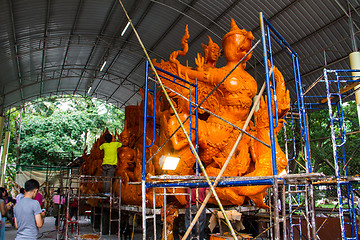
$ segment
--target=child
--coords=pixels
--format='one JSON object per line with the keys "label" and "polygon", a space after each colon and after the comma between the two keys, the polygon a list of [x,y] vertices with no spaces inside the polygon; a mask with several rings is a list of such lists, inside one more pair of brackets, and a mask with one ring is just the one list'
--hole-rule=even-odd
{"label": "child", "polygon": [[123,143],[117,142],[112,142],[112,135],[110,134],[106,134],[105,136],[105,140],[106,142],[102,144],[99,148],[100,150],[104,150],[104,156],[102,166],[103,170],[102,175],[103,176],[107,177],[105,180],[103,183],[103,191],[105,195],[109,196],[110,194],[110,189],[111,179],[109,178],[108,177],[113,177],[116,169],[118,160],[117,153],[117,149],[121,147]]}

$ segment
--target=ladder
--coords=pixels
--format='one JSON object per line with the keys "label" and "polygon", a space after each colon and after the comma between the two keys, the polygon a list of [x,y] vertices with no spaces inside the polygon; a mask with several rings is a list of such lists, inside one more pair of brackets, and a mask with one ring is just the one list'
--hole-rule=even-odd
{"label": "ladder", "polygon": [[[342,96],[340,84],[342,78],[342,74],[347,70],[332,70],[324,69],[324,80],[326,85],[327,95],[327,100],[329,111],[333,152],[335,167],[335,172],[337,191],[339,206],[339,213],[341,228],[342,240],[358,239],[356,219],[355,210],[355,206],[353,196],[353,189],[351,183],[346,180],[345,181],[341,180],[343,176],[347,176],[347,165],[345,152],[346,134],[342,104]],[[350,225],[351,232],[345,231],[346,225]],[[349,221],[345,221],[345,215],[349,215]]]}
{"label": "ladder", "polygon": [[[289,211],[290,233],[290,239],[294,239],[295,230],[298,230],[299,234],[299,239],[315,239],[315,225],[312,221],[312,217],[315,213],[312,203],[311,199],[313,199],[312,195],[311,197],[312,192],[309,188],[313,185],[307,184],[301,184],[297,185],[293,184],[289,184],[286,193],[288,195]],[[302,222],[305,218],[307,228],[306,237],[304,235],[302,227]]]}
{"label": "ladder", "polygon": [[[100,227],[99,231],[100,239],[103,235],[103,225],[104,207],[109,206],[109,218],[108,222],[109,226],[108,239],[111,239],[111,230],[112,222],[118,222],[117,228],[118,230],[117,235],[117,239],[120,240],[121,212],[121,179],[113,177],[92,176],[82,175],[73,175],[70,173],[68,177],[62,178],[61,186],[66,185],[66,186],[62,191],[66,200],[66,206],[65,210],[59,216],[59,228],[57,236],[57,239],[69,239],[70,232],[72,235],[75,227],[75,233],[78,237],[80,233],[80,215],[81,201],[88,199],[95,199],[99,201],[100,208],[100,212],[97,212],[95,208],[92,209],[93,225],[95,222],[95,217],[100,215]],[[81,184],[92,183],[92,184],[104,181],[108,181],[113,182],[114,179],[118,179],[120,181],[119,188],[119,196],[115,196],[112,194],[108,196],[101,194],[87,194],[81,193],[80,188]],[[77,214],[77,220],[72,220],[70,216],[70,201],[78,201]],[[113,217],[117,210],[118,217]],[[111,183],[110,188],[111,192],[113,192],[112,185]],[[65,184],[62,182],[65,181]],[[93,227],[94,230],[94,224]]]}
{"label": "ladder", "polygon": [[[290,106],[290,118],[286,118],[286,122],[283,127],[284,131],[285,150],[286,158],[289,160],[287,161],[292,161],[296,159],[297,154],[296,149],[295,129],[294,113],[293,110],[293,106]],[[292,145],[293,154],[292,158],[289,157],[289,145]],[[289,135],[287,131],[287,126],[291,126],[289,127],[291,131]],[[289,163],[287,166],[287,171],[289,174]],[[290,134],[290,138],[289,136]]]}
{"label": "ladder", "polygon": [[[115,196],[111,193],[113,193],[113,188],[112,190],[113,185],[111,183],[110,188],[111,195],[109,197],[109,239],[111,239],[111,234],[112,222],[116,222],[117,224],[117,231],[118,229],[117,235],[117,239],[120,240],[121,236],[121,186],[122,182],[120,177],[119,179],[119,196]],[[115,211],[117,211],[117,217],[115,214],[115,217],[114,220],[112,216]],[[111,182],[113,182],[113,178],[111,178]]]}

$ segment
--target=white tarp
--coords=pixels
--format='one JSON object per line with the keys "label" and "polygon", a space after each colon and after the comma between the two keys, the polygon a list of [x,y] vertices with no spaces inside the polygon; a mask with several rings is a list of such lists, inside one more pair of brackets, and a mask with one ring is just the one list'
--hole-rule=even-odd
{"label": "white tarp", "polygon": [[[38,181],[39,182],[41,187],[46,187],[46,180],[48,183],[48,187],[53,188],[55,188],[60,187],[61,175],[62,174],[64,178],[64,171],[57,171],[53,170],[49,171],[43,170],[19,170],[19,171],[16,175],[16,182],[20,187],[24,187],[25,182],[30,179],[34,179]],[[67,186],[67,179],[63,181],[63,187]]]}

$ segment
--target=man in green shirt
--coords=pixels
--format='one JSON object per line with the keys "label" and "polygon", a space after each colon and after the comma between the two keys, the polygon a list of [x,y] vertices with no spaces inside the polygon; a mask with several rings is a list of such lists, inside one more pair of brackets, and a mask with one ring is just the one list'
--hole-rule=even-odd
{"label": "man in green shirt", "polygon": [[118,160],[117,153],[117,149],[121,147],[123,143],[117,142],[112,142],[112,135],[110,134],[106,134],[105,136],[105,140],[106,142],[102,144],[99,148],[99,149],[104,151],[104,156],[102,166],[103,170],[102,175],[108,178],[104,179],[103,186],[103,191],[105,195],[110,195],[110,189],[111,179],[108,177],[113,177],[116,169]]}

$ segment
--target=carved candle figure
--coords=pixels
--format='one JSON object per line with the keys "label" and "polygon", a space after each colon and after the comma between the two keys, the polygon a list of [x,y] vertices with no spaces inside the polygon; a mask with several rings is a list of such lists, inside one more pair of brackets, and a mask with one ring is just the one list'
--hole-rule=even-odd
{"label": "carved candle figure", "polygon": [[[202,45],[204,52],[204,56],[197,54],[195,61],[197,68],[181,65],[177,58],[186,55],[189,49],[187,42],[190,36],[187,25],[181,42],[182,50],[178,50],[171,53],[169,61],[157,63],[155,59],[151,60],[155,65],[182,78],[194,83],[196,78],[198,85],[199,102],[205,98],[210,92],[249,51],[254,38],[251,32],[238,28],[234,20],[231,20],[231,27],[229,32],[223,37],[222,46],[226,60],[226,65],[220,68],[215,67],[221,52],[219,46],[209,37],[208,45]],[[202,106],[237,126],[241,129],[249,114],[250,108],[257,91],[257,84],[255,80],[245,69],[246,63],[251,57],[251,52],[246,58],[205,102]],[[125,146],[118,154],[120,162],[115,176],[123,176],[122,199],[124,204],[141,204],[141,185],[130,185],[127,181],[141,181],[142,137],[143,102],[138,106],[127,106],[125,110],[126,126],[120,136]],[[214,116],[200,110],[199,133],[199,156],[205,165],[207,173],[211,176],[218,175],[240,133],[237,129]],[[272,176],[271,149],[248,136],[244,135],[223,176]],[[159,157],[170,153],[181,157],[177,170],[167,172],[167,174],[188,175],[193,174],[192,167],[195,161],[183,132],[179,130],[162,149],[148,164],[146,168],[147,180],[149,175],[164,174],[159,165]],[[160,93],[156,102],[156,120],[155,144],[146,150],[147,160],[165,142],[179,125],[168,103]],[[266,190],[269,186],[251,186],[249,187],[239,187],[217,188],[216,191],[223,205],[242,205],[246,196],[251,198],[257,206],[266,208],[263,198]],[[267,108],[267,103],[262,97],[259,109],[254,115],[255,122],[250,124],[246,131],[270,145],[269,122]],[[289,93],[286,89],[284,79],[279,70],[275,67],[274,72],[276,81],[277,111],[280,119],[286,114],[290,106],[290,100]],[[103,134],[100,140],[96,140],[89,156],[84,153],[85,164],[82,168],[82,173],[98,175],[97,169],[101,155],[97,148],[103,139]],[[170,97],[182,121],[190,114],[189,103],[172,92],[168,91]],[[278,173],[285,169],[287,162],[285,155],[280,148],[277,139],[275,139],[277,166]],[[164,80],[164,85],[188,97],[190,93],[177,85]],[[152,191],[148,188],[147,197],[149,206],[152,206]],[[186,199],[182,196],[176,196],[179,205],[186,205]],[[275,135],[280,130],[285,120],[280,120],[275,130]],[[157,206],[163,206],[162,197],[155,200]],[[147,103],[149,109],[154,109],[152,100]],[[148,129],[147,137],[152,138],[152,128]],[[92,190],[86,186],[82,186],[83,192]],[[190,128],[189,121],[185,125],[186,129]],[[211,203],[216,203],[214,199],[210,199]]]}
{"label": "carved candle figure", "polygon": [[[233,19],[231,19],[231,29],[224,37],[222,42],[226,65],[220,68],[215,67],[220,50],[210,38],[208,46],[203,45],[205,59],[198,55],[195,61],[197,65],[195,69],[181,65],[177,59],[179,55],[184,56],[188,50],[187,41],[189,37],[188,28],[185,29],[185,34],[182,40],[182,51],[174,51],[170,56],[170,61],[158,63],[153,59],[154,64],[193,82],[197,79],[199,87],[199,97],[200,101],[219,83],[250,50],[254,38],[252,33],[238,27]],[[257,91],[257,84],[255,80],[245,69],[246,61],[251,59],[251,52],[240,65],[225,80],[211,98],[203,105],[211,111],[237,126],[242,128],[249,114],[250,108]],[[200,159],[206,164],[206,170],[209,175],[215,176],[219,173],[229,154],[239,134],[238,130],[214,116],[212,115],[199,122]],[[269,148],[255,141],[245,134],[234,156],[231,160],[223,176],[266,176],[272,174],[271,163],[271,152]],[[224,204],[231,204],[242,205],[245,196],[249,196],[260,207],[267,207],[263,202],[263,197],[267,186],[257,186],[255,187],[245,187],[217,188],[217,192]],[[267,103],[262,99],[260,108],[255,114],[255,125],[251,124],[247,130],[265,142],[270,143],[267,109]],[[290,103],[289,94],[285,87],[284,80],[280,72],[276,68],[274,72],[276,76],[279,118],[283,117],[289,109]],[[276,139],[277,160],[279,173],[286,167],[287,161],[284,154],[279,147]],[[168,130],[170,135],[179,125],[171,113],[165,126]],[[185,146],[185,142],[172,139],[174,152]],[[175,99],[176,106],[182,114],[184,107],[178,106],[184,102]],[[181,168],[176,170],[176,174],[187,174],[188,168],[183,172]],[[185,162],[194,163],[194,158],[180,159]],[[281,120],[275,132],[277,133],[282,126]],[[214,49],[213,55],[209,55],[209,49]],[[183,91],[177,87],[176,91]]]}

